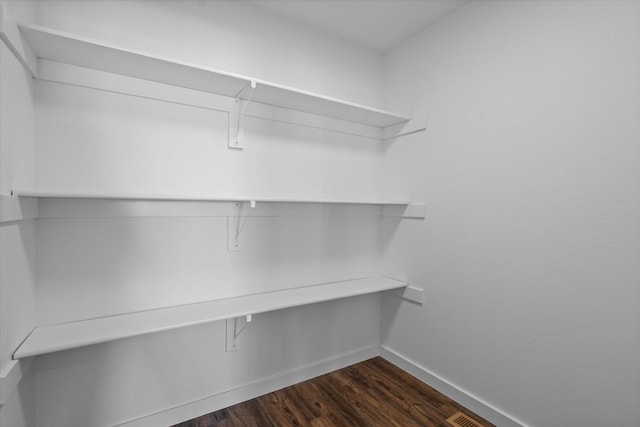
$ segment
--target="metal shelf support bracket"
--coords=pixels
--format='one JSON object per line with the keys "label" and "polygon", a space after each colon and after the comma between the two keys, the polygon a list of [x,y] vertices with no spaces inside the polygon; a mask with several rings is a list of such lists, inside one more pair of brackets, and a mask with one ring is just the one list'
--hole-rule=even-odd
{"label": "metal shelf support bracket", "polygon": [[[243,210],[244,202],[234,202],[234,215],[228,217],[228,251],[240,251],[242,248],[240,237],[249,215],[243,214]],[[256,208],[256,201],[252,200],[248,202],[251,209]]]}
{"label": "metal shelf support bracket", "polygon": [[[234,102],[232,110],[229,115],[229,128],[228,147],[234,149],[244,149],[244,129],[243,122],[245,114],[246,105],[251,102],[256,83],[255,81],[251,81],[238,92],[234,98]],[[244,97],[245,92],[249,93],[245,96]]]}
{"label": "metal shelf support bracket", "polygon": [[235,351],[239,349],[239,345],[238,338],[240,335],[247,327],[252,321],[252,314],[247,314],[249,315],[227,319],[226,320],[226,351],[228,352]]}

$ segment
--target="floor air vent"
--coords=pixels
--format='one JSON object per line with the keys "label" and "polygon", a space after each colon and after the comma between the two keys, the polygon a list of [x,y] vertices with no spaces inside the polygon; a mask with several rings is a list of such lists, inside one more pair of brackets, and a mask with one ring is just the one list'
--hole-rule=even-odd
{"label": "floor air vent", "polygon": [[461,412],[458,412],[452,416],[447,419],[448,423],[455,427],[483,427],[483,425],[475,421],[466,415]]}

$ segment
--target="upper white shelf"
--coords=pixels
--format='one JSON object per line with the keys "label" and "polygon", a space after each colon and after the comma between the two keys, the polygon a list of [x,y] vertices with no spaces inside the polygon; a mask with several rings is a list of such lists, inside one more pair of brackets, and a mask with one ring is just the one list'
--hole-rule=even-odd
{"label": "upper white shelf", "polygon": [[240,75],[225,72],[192,64],[130,50],[34,25],[19,24],[19,29],[34,51],[37,57],[83,67],[139,78],[232,97],[236,97],[252,80],[257,86],[253,92],[252,101],[265,104],[382,128],[407,122],[411,118],[354,103]]}
{"label": "upper white shelf", "polygon": [[297,306],[396,289],[406,288],[407,283],[383,277],[366,278],[290,289],[158,309],[98,318],[36,328],[15,352],[13,358],[18,359],[105,342],[157,332],[253,314],[262,313]]}
{"label": "upper white shelf", "polygon": [[201,201],[224,202],[245,202],[280,203],[311,203],[334,204],[356,204],[379,205],[410,205],[412,202],[405,200],[384,200],[362,199],[311,199],[255,197],[243,195],[233,196],[197,195],[169,195],[147,194],[109,193],[84,193],[62,192],[43,192],[20,190],[14,190],[11,195],[22,197],[45,198],[74,199],[122,200],[176,201]]}

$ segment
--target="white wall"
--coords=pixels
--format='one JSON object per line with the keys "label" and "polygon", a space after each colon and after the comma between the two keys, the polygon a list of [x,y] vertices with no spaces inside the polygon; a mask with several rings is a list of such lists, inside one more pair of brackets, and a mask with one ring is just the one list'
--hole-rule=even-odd
{"label": "white wall", "polygon": [[[33,390],[33,378],[29,371],[17,389],[12,379],[20,377],[21,366],[12,361],[13,352],[35,325],[35,266],[36,262],[35,225],[33,219],[17,220],[19,211],[27,212],[27,204],[12,203],[10,195],[12,188],[33,186],[35,181],[34,162],[34,109],[35,95],[32,77],[11,50],[5,40],[0,40],[0,330],[0,388],[7,400],[4,405],[0,402],[0,425],[20,426],[32,426],[34,421]],[[0,15],[6,19],[28,19],[33,17],[33,5],[28,1],[18,1],[0,0]]]}
{"label": "white wall", "polygon": [[[37,324],[42,325],[238,295],[378,275],[381,261],[380,219],[375,211],[346,206],[332,213],[315,206],[301,213],[292,206],[282,207],[282,215],[250,218],[242,232],[243,251],[227,252],[227,219],[223,216],[207,217],[197,205],[188,216],[135,216],[139,203],[108,204],[105,211],[126,213],[83,217],[87,211],[96,211],[96,202],[86,202],[65,218],[40,218],[36,224],[37,258]],[[235,151],[227,149],[228,113],[65,84],[36,80],[35,177],[36,188],[63,191],[174,194],[254,194],[272,197],[379,198],[382,147],[369,139],[251,118],[246,119],[246,150]],[[137,420],[130,425],[168,425],[377,354],[379,342],[379,297],[369,296],[258,315],[242,337],[241,350],[226,354],[224,321],[39,357],[34,368],[38,426],[105,426]],[[37,23],[127,47],[369,104],[380,103],[381,61],[379,54],[300,27],[238,2],[94,1],[43,1],[36,10]],[[40,213],[67,210],[71,202],[42,201]],[[108,78],[103,72],[83,71],[95,87]],[[193,92],[150,83],[159,92],[178,92],[186,98]],[[143,85],[134,79],[118,78],[123,88]],[[64,68],[61,73],[79,72],[76,66]],[[197,96],[216,102],[216,95]]]}
{"label": "white wall", "polygon": [[[269,121],[252,117],[244,118],[246,147],[243,151],[229,150],[227,146],[228,113],[217,107],[223,97],[173,88],[160,84],[145,83],[145,94],[170,94],[167,99],[175,99],[177,91],[180,101],[195,102],[212,107],[204,108],[45,81],[36,81],[38,127],[36,131],[36,186],[42,190],[62,190],[84,192],[105,192],[234,196],[239,194],[289,198],[378,198],[380,193],[381,145],[370,139]],[[120,77],[115,85],[108,86],[124,92],[143,83],[138,79]],[[84,71],[81,76],[93,85],[100,88],[108,73]],[[77,71],[80,67],[58,66],[58,75]]]}
{"label": "white wall", "polygon": [[29,22],[35,20],[35,9],[34,4],[36,0],[0,0],[0,4],[2,4],[5,9],[6,13],[13,19],[24,22]]}
{"label": "white wall", "polygon": [[386,91],[388,108],[429,115],[428,131],[387,146],[389,178],[397,177],[410,188],[412,199],[428,200],[427,222],[405,222],[387,225],[386,273],[404,275],[411,283],[425,288],[426,305],[397,307],[397,300],[383,300],[382,339],[386,347],[468,393],[531,426],[638,426],[640,393],[640,222],[640,3],[628,1],[580,1],[528,2],[474,1],[390,52],[386,58]]}
{"label": "white wall", "polygon": [[[31,427],[35,425],[34,383],[33,372],[28,370],[28,363],[22,366],[11,360],[13,352],[35,325],[35,264],[36,260],[35,239],[35,226],[33,220],[13,220],[0,213],[0,301],[0,393],[4,401],[0,401],[0,426]],[[33,165],[34,161],[34,91],[31,77],[4,42],[0,40],[0,195],[2,204],[8,202],[8,196],[14,185],[33,185],[34,179]],[[29,10],[27,1],[22,4],[0,2],[1,12],[28,15]]]}

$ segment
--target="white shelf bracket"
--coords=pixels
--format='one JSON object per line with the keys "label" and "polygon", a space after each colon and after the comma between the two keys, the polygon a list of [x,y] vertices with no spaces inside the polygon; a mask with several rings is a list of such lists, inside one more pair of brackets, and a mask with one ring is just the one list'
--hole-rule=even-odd
{"label": "white shelf bracket", "polygon": [[226,352],[235,351],[239,349],[239,345],[238,338],[240,335],[252,321],[252,314],[247,314],[249,315],[227,319],[226,322]]}
{"label": "white shelf bracket", "polygon": [[[256,83],[255,81],[251,81],[243,87],[234,98],[234,104],[232,110],[229,115],[229,132],[228,147],[234,149],[244,149],[244,129],[243,122],[245,114],[246,105],[251,102]],[[248,90],[248,94],[245,98],[243,95]]]}
{"label": "white shelf bracket", "polygon": [[[228,251],[240,251],[242,248],[240,237],[247,220],[247,216],[245,215],[243,220],[243,210],[244,202],[234,202],[234,215],[228,217]],[[255,208],[256,204],[256,201],[252,200],[248,202],[251,209]]]}

